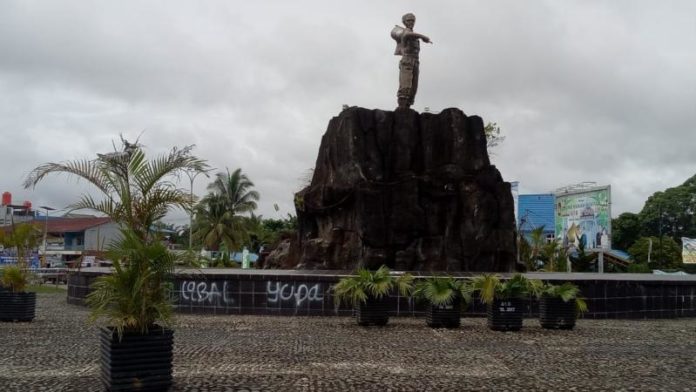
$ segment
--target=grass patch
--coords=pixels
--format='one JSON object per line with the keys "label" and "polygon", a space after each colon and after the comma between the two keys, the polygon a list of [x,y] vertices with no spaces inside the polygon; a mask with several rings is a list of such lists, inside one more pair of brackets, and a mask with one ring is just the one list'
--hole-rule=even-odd
{"label": "grass patch", "polygon": [[28,285],[26,292],[47,293],[58,293],[65,294],[68,286],[57,286],[48,284],[46,285]]}

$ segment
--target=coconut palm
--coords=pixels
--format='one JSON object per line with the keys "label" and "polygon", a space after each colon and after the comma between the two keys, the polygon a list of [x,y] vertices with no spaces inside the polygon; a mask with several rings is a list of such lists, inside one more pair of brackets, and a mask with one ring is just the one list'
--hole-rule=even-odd
{"label": "coconut palm", "polygon": [[211,249],[216,249],[223,243],[229,251],[240,246],[247,239],[247,222],[241,214],[251,212],[257,208],[257,202],[260,197],[258,192],[250,189],[255,185],[242,173],[240,168],[231,173],[229,171],[217,173],[215,180],[208,186],[209,194],[203,198],[196,208],[195,234],[198,239],[202,240],[205,246]]}
{"label": "coconut palm", "polygon": [[49,174],[60,173],[72,175],[93,185],[103,194],[104,198],[98,201],[89,194],[83,194],[79,201],[69,206],[71,210],[89,209],[105,214],[123,226],[132,229],[141,239],[147,239],[153,224],[165,216],[171,207],[187,208],[192,201],[186,190],[177,188],[173,180],[184,171],[204,171],[207,167],[204,161],[190,154],[194,146],[187,146],[181,149],[174,147],[166,154],[148,161],[141,145],[129,142],[121,136],[121,149],[114,148],[114,153],[98,154],[96,159],[86,159],[56,163],[45,163],[35,168],[27,177],[24,183],[25,188],[34,187]]}

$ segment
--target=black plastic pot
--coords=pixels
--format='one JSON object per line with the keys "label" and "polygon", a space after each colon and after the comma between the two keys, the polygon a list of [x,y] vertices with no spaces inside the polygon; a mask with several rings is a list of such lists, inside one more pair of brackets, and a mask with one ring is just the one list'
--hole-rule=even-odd
{"label": "black plastic pot", "polygon": [[517,331],[522,328],[524,300],[517,298],[503,300],[495,299],[492,303],[487,305],[488,327],[493,330],[502,331]]}
{"label": "black plastic pot", "polygon": [[461,324],[461,299],[457,297],[448,305],[438,305],[428,304],[426,311],[426,321],[427,325],[433,328],[458,328]]}
{"label": "black plastic pot", "polygon": [[382,326],[387,324],[389,319],[387,297],[376,298],[369,296],[365,303],[361,303],[355,308],[357,322],[359,325],[364,326],[373,325]]}
{"label": "black plastic pot", "polygon": [[18,292],[2,291],[0,294],[0,321],[31,321],[35,318],[36,298],[36,293],[32,292]]}
{"label": "black plastic pot", "polygon": [[561,298],[555,297],[541,297],[539,300],[539,319],[542,327],[548,329],[573,329],[575,325],[577,316],[575,299],[565,302]]}
{"label": "black plastic pot", "polygon": [[120,340],[114,328],[100,328],[101,370],[100,377],[105,388],[110,391],[167,391],[172,384],[173,335],[173,331],[169,329],[153,326],[146,335],[138,332],[125,332]]}

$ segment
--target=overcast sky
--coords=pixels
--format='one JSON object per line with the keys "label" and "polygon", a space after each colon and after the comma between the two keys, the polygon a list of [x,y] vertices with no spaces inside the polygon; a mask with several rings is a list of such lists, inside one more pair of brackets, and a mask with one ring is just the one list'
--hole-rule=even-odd
{"label": "overcast sky", "polygon": [[[420,87],[413,109],[458,107],[468,115],[479,115],[487,122],[497,122],[506,138],[492,158],[506,181],[520,181],[520,193],[541,193],[586,180],[612,185],[612,216],[628,211],[637,212],[652,193],[680,184],[696,172],[696,1],[419,1],[203,1],[21,1],[0,2],[0,132],[2,136],[0,190],[13,192],[15,204],[28,199],[36,206],[65,207],[89,188],[63,176],[50,177],[31,191],[20,186],[28,171],[42,163],[94,157],[97,152],[109,152],[121,132],[131,141],[139,137],[149,154],[160,154],[175,146],[196,145],[195,153],[217,168],[243,169],[262,196],[258,212],[273,219],[294,211],[291,195],[302,187],[307,171],[314,166],[320,140],[330,118],[338,114],[343,104],[390,110],[396,108],[398,61],[389,32],[407,11],[417,15],[415,31],[428,35],[435,44],[422,46]],[[198,176],[193,191],[202,196],[209,179]],[[175,224],[188,222],[182,212],[170,216]],[[189,188],[188,178],[180,185]]]}

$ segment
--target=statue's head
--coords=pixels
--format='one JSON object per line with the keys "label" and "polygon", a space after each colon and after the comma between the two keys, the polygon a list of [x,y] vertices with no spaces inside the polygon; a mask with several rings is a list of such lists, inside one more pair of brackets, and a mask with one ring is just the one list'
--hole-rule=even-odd
{"label": "statue's head", "polygon": [[411,29],[414,27],[416,18],[414,14],[412,13],[408,13],[402,16],[402,21],[406,27]]}

